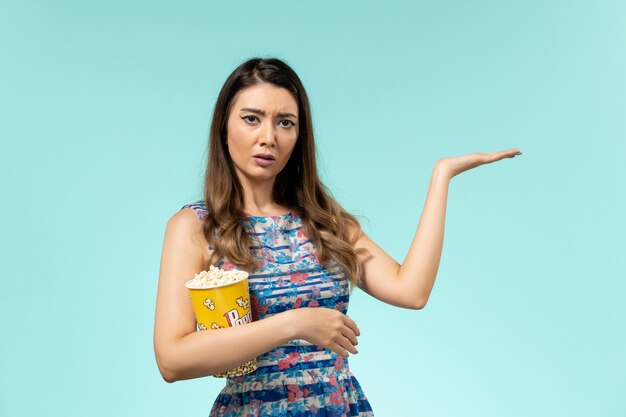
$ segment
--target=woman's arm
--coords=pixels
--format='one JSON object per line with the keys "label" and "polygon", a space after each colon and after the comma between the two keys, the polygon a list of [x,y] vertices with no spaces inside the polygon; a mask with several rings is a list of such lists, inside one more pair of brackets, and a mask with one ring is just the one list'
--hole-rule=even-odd
{"label": "woman's arm", "polygon": [[194,211],[184,209],[173,215],[167,224],[162,252],[156,305],[154,335],[154,350],[159,370],[165,381],[170,382],[213,375],[232,369],[295,338],[296,330],[291,319],[292,310],[243,325],[216,330],[196,331],[196,321],[188,291],[184,284],[203,268],[203,252],[200,223]]}
{"label": "woman's arm", "polygon": [[478,152],[462,156],[443,158],[438,160],[433,171],[425,204],[420,221],[408,254],[399,270],[399,279],[405,282],[411,292],[420,300],[418,305],[423,307],[429,297],[435,281],[440,263],[444,234],[444,227],[449,183],[452,178],[461,173],[480,166],[498,161],[505,158],[512,158],[522,153],[516,147],[503,151],[487,153]]}
{"label": "woman's arm", "polygon": [[[422,309],[425,305],[433,287],[440,261],[443,243],[443,233],[449,181],[450,177],[437,164],[433,170],[424,208],[412,243],[404,261],[401,265],[362,231],[354,247],[367,249],[367,252],[359,256],[359,260],[363,265],[363,271],[362,282],[359,287],[368,294],[388,304],[407,309]],[[356,233],[353,228],[351,234]]]}
{"label": "woman's arm", "polygon": [[445,218],[449,184],[453,177],[470,169],[506,158],[512,158],[522,153],[516,148],[503,151],[488,153],[475,153],[467,155],[440,159],[433,169],[425,204],[409,251],[401,265],[390,256],[363,232],[356,244],[356,248],[367,248],[368,254],[360,255],[360,260],[364,265],[363,281],[360,287],[369,294],[389,304],[407,308],[420,309],[425,306],[434,285],[440,263],[443,244]]}
{"label": "woman's arm", "polygon": [[451,179],[450,175],[442,168],[440,164],[436,164],[432,172],[428,191],[424,207],[414,237],[404,261],[398,271],[398,279],[406,284],[408,293],[412,294],[417,303],[417,308],[424,308],[434,285],[440,263],[443,244],[445,218],[449,184]]}

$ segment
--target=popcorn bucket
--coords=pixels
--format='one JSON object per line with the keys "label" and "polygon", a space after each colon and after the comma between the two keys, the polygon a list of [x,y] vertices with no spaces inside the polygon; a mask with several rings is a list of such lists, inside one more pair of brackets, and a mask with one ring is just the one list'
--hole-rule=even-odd
{"label": "popcorn bucket", "polygon": [[[194,287],[191,279],[185,284],[190,294],[197,325],[197,331],[208,330],[213,330],[245,324],[252,321],[248,282],[248,273],[244,271],[236,271],[237,277],[235,282],[218,284],[205,288]],[[257,358],[252,359],[229,371],[214,375],[214,377],[234,377],[252,372],[257,369]],[[218,268],[211,267],[211,272]]]}

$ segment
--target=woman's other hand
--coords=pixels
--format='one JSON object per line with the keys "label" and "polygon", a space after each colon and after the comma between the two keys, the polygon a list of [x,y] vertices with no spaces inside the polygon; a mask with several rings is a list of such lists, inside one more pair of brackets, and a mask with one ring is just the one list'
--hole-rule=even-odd
{"label": "woman's other hand", "polygon": [[354,321],[344,314],[337,310],[323,307],[304,307],[289,311],[293,314],[293,321],[295,328],[296,338],[303,339],[313,344],[330,350],[344,357],[348,357],[350,352],[354,354],[359,353],[354,346],[358,344],[357,337],[361,333]]}
{"label": "woman's other hand", "polygon": [[481,165],[491,163],[506,158],[512,158],[522,153],[517,148],[513,148],[508,150],[488,153],[482,153],[478,152],[462,156],[443,158],[437,161],[436,168],[439,172],[445,175],[450,179],[463,172]]}

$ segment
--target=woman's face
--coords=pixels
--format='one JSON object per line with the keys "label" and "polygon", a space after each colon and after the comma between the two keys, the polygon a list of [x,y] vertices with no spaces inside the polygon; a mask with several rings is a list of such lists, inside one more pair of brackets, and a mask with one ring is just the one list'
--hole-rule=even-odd
{"label": "woman's face", "polygon": [[[235,96],[227,124],[227,146],[236,171],[240,179],[244,177],[250,182],[256,182],[274,179],[287,163],[297,141],[299,129],[297,101],[288,90],[268,83],[262,83],[251,86],[239,91]],[[259,154],[266,154],[275,160],[269,160],[254,156]]]}

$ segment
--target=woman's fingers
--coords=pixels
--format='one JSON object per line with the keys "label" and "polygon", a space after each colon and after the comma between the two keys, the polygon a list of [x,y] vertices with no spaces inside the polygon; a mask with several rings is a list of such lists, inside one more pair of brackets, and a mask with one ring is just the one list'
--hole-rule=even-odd
{"label": "woman's fingers", "polygon": [[347,320],[346,325],[351,328],[354,333],[358,336],[360,336],[360,331],[358,327],[354,321],[350,317],[346,316],[345,317]]}
{"label": "woman's fingers", "polygon": [[337,342],[333,342],[333,346],[330,347],[332,351],[343,357],[347,357],[349,356],[347,351],[338,343]]}
{"label": "woman's fingers", "polygon": [[348,352],[355,354],[358,353],[357,349],[353,346],[347,338],[343,337],[342,337],[337,341],[335,341],[335,344],[339,346],[339,350],[337,351],[336,352],[345,357],[349,356]]}
{"label": "woman's fingers", "polygon": [[354,346],[358,344],[358,341],[356,335],[352,329],[348,328],[347,327],[343,333],[342,331],[343,336]]}
{"label": "woman's fingers", "polygon": [[489,157],[487,161],[492,162],[500,160],[504,158],[512,158],[521,153],[517,148],[511,148],[513,149],[503,150],[505,151],[494,152],[487,154]]}

